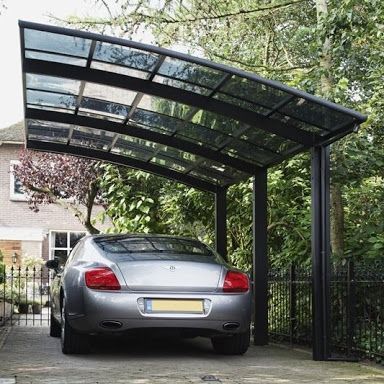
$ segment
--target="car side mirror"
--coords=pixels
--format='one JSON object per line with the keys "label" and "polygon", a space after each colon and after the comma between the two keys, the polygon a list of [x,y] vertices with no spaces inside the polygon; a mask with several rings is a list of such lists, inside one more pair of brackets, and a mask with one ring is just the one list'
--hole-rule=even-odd
{"label": "car side mirror", "polygon": [[58,270],[59,266],[59,261],[56,259],[51,259],[53,260],[48,260],[45,265],[48,269],[52,269],[56,271]]}

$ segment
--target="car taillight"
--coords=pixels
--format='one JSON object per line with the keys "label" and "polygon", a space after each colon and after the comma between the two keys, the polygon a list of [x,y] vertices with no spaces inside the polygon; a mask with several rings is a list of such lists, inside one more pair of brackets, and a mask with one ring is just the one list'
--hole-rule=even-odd
{"label": "car taillight", "polygon": [[225,277],[223,287],[223,292],[247,292],[249,289],[249,279],[247,275],[241,272],[233,271],[228,271]]}
{"label": "car taillight", "polygon": [[114,273],[110,268],[106,267],[99,267],[91,269],[85,272],[85,281],[88,288],[100,290],[120,290],[121,287]]}

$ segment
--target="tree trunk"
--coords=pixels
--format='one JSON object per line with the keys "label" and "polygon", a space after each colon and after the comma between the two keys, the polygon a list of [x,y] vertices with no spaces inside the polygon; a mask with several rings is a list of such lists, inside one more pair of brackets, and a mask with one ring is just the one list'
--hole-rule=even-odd
{"label": "tree trunk", "polygon": [[341,184],[336,184],[331,185],[331,197],[330,201],[331,207],[331,215],[330,219],[331,223],[331,244],[332,254],[338,258],[342,258],[344,253],[344,215]]}
{"label": "tree trunk", "polygon": [[[331,194],[330,198],[331,214],[330,218],[331,222],[330,234],[331,238],[331,245],[332,253],[339,258],[342,258],[344,253],[344,209],[342,197],[342,190],[340,184],[332,184],[331,180]],[[322,70],[320,92],[323,97],[328,98],[332,98],[333,79],[331,75],[332,59],[331,51],[332,43],[330,37],[326,36],[322,45],[322,53],[319,61],[319,65]],[[316,0],[317,22],[319,28],[321,28],[324,20],[328,14],[328,7],[327,0]]]}
{"label": "tree trunk", "polygon": [[97,182],[91,182],[89,186],[87,197],[86,209],[86,213],[84,223],[83,223],[87,230],[90,234],[98,234],[101,232],[95,227],[94,227],[91,221],[92,215],[92,211],[98,191],[98,187]]}
{"label": "tree trunk", "polygon": [[[321,83],[321,93],[323,97],[330,97],[332,92],[333,82],[331,75],[331,67],[332,63],[331,50],[331,41],[329,37],[330,36],[326,36],[323,42],[322,49],[322,53],[320,59],[319,65],[322,70]],[[323,20],[328,16],[328,11],[327,0],[316,0],[317,22],[318,26],[321,27],[323,23]]]}

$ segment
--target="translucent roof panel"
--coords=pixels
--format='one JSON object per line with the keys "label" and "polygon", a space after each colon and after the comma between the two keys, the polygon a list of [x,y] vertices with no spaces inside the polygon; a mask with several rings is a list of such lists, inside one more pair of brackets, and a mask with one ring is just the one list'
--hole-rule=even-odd
{"label": "translucent roof panel", "polygon": [[147,110],[156,113],[178,118],[180,119],[184,119],[191,109],[188,105],[167,99],[149,95],[144,95],[141,100],[138,106],[141,109]]}
{"label": "translucent roof panel", "polygon": [[34,59],[37,60],[50,61],[54,62],[80,66],[85,67],[86,65],[87,60],[83,58],[66,56],[57,54],[40,52],[38,51],[26,50],[25,53],[26,58]]}
{"label": "translucent roof panel", "polygon": [[111,150],[111,152],[119,155],[124,156],[130,157],[141,160],[147,162],[151,157],[152,151],[144,147],[138,146],[130,141],[128,136],[121,136],[119,135],[115,144]]}
{"label": "translucent roof panel", "polygon": [[89,112],[96,116],[103,117],[113,117],[117,118],[121,120],[125,119],[128,115],[130,108],[129,106],[97,99],[84,96],[81,101],[79,108],[79,112]]}
{"label": "translucent roof panel", "polygon": [[20,21],[21,37],[27,146],[34,148],[103,159],[155,173],[212,192],[252,176],[259,167],[267,167],[314,146],[327,145],[352,131],[367,118],[360,113],[248,72],[162,48],[108,36]]}
{"label": "translucent roof panel", "polygon": [[150,128],[158,128],[163,131],[171,133],[175,132],[177,126],[179,121],[169,116],[137,108],[135,112],[131,118],[131,122],[137,123]]}
{"label": "translucent roof panel", "polygon": [[283,90],[265,85],[240,76],[234,76],[220,88],[220,93],[236,98],[240,100],[244,100],[255,105],[259,105],[266,108],[272,109],[291,94]]}
{"label": "translucent roof panel", "polygon": [[158,71],[159,74],[166,76],[171,79],[182,81],[184,82],[201,86],[205,88],[214,88],[223,77],[225,73],[221,71],[204,66],[171,57],[167,57],[162,64]]}
{"label": "translucent roof panel", "polygon": [[210,129],[223,133],[230,135],[234,135],[243,127],[248,125],[244,123],[235,119],[231,119],[219,114],[208,111],[203,110],[199,110],[193,117],[192,121],[196,124],[201,125]]}
{"label": "translucent roof panel", "polygon": [[32,140],[38,140],[54,142],[63,143],[67,143],[70,132],[71,127],[67,124],[54,123],[36,120],[28,120],[28,138]]}
{"label": "translucent roof panel", "polygon": [[162,76],[156,75],[153,80],[155,82],[173,87],[197,93],[204,95],[207,95],[212,91],[208,88],[206,88],[199,85],[193,84],[175,79]]}
{"label": "translucent roof panel", "polygon": [[76,96],[62,94],[51,92],[32,90],[26,90],[26,100],[27,104],[33,104],[41,106],[48,106],[66,109],[70,110],[74,110],[76,106],[76,100],[77,100]]}
{"label": "translucent roof panel", "polygon": [[247,109],[251,111],[254,111],[261,114],[267,114],[272,110],[260,105],[256,104],[249,101],[243,98],[233,96],[225,93],[219,92],[214,95],[216,99],[232,104],[241,108]]}
{"label": "translucent roof panel", "polygon": [[55,53],[82,58],[88,57],[92,40],[74,36],[73,36],[32,29],[24,29],[24,40],[23,44],[25,49],[42,51],[50,53]]}
{"label": "translucent roof panel", "polygon": [[115,87],[107,86],[100,84],[87,82],[84,89],[83,94],[84,97],[88,97],[96,99],[99,99],[107,101],[124,105],[131,105],[137,93],[124,89]]}
{"label": "translucent roof panel", "polygon": [[40,75],[32,74],[26,74],[26,88],[57,93],[76,95],[78,95],[81,81],[69,79],[64,79],[57,77]]}
{"label": "translucent roof panel", "polygon": [[95,50],[93,57],[94,60],[120,65],[122,66],[140,70],[150,72],[154,69],[159,58],[159,56],[153,53],[119,45],[98,41]]}
{"label": "translucent roof panel", "polygon": [[120,65],[117,65],[103,62],[93,61],[92,60],[91,68],[103,71],[114,73],[116,73],[128,76],[135,77],[143,79],[147,79],[149,75],[149,73],[144,71],[131,68]]}
{"label": "translucent roof panel", "polygon": [[353,122],[353,117],[344,114],[334,110],[330,110],[324,106],[320,106],[315,103],[303,98],[296,98],[281,108],[279,110],[280,114],[288,116],[292,119],[296,119],[303,122],[327,131],[332,131],[340,125]]}
{"label": "translucent roof panel", "polygon": [[83,147],[88,147],[105,151],[109,150],[111,148],[114,135],[113,133],[86,127],[74,127],[70,140],[70,144],[73,145]]}

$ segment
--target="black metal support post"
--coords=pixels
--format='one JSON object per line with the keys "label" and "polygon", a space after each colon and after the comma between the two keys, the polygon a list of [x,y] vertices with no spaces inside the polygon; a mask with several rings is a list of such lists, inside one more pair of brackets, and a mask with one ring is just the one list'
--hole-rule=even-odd
{"label": "black metal support post", "polygon": [[254,345],[264,345],[268,344],[268,266],[267,243],[267,168],[260,168],[254,176],[253,191],[253,272],[254,294]]}
{"label": "black metal support post", "polygon": [[227,205],[226,196],[227,188],[220,188],[215,194],[215,241],[216,251],[227,261]]}
{"label": "black metal support post", "polygon": [[312,254],[312,282],[313,286],[312,317],[313,339],[313,359],[319,361],[329,360],[330,354],[329,344],[330,328],[330,265],[329,261],[330,257],[330,190],[329,184],[330,182],[329,147],[314,147],[312,150]]}

